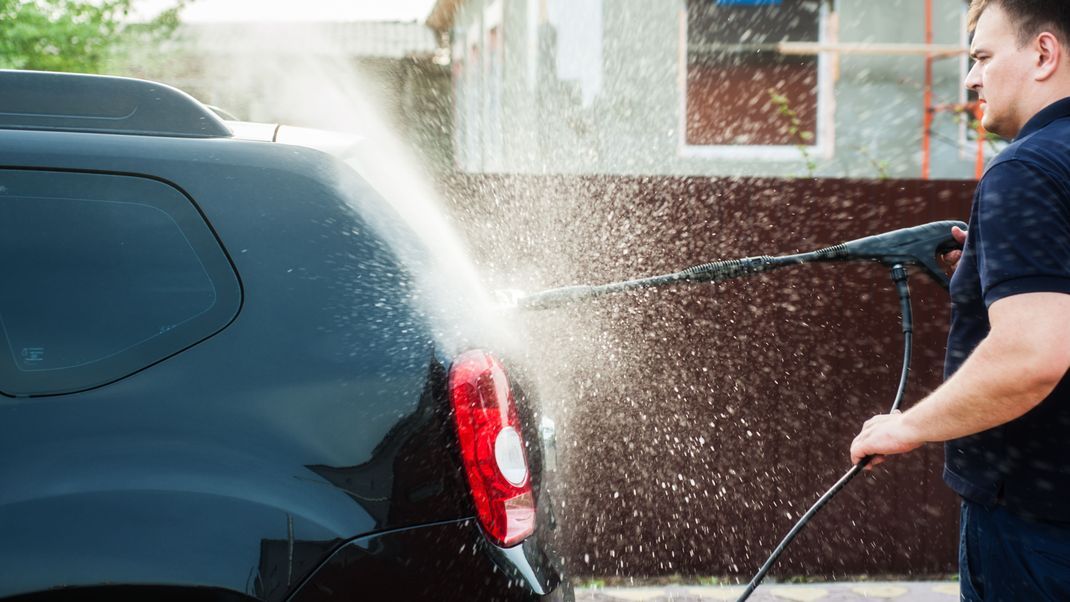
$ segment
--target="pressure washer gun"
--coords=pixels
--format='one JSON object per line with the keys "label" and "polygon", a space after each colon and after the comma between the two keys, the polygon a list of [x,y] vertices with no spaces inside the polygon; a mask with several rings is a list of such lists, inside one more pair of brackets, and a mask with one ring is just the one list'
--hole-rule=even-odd
{"label": "pressure washer gun", "polygon": [[[525,296],[515,296],[514,303],[520,309],[545,309],[626,290],[657,287],[683,282],[717,282],[747,276],[788,266],[817,262],[867,261],[880,263],[889,268],[900,298],[902,330],[904,335],[904,356],[898,388],[890,412],[898,410],[904,396],[909,374],[912,336],[912,320],[906,266],[917,266],[945,288],[949,288],[949,280],[936,258],[960,246],[952,235],[952,227],[967,228],[964,222],[947,220],[935,222],[867,237],[806,253],[774,257],[762,256],[722,261],[693,266],[674,273],[601,285],[586,285],[557,288]],[[742,602],[748,599],[785,549],[818,511],[865,467],[872,458],[867,457],[850,468],[795,524],[770,555],[751,580],[736,602]]]}
{"label": "pressure washer gun", "polygon": [[677,272],[644,278],[599,285],[579,285],[552,289],[525,296],[518,296],[515,301],[518,308],[535,310],[551,308],[583,300],[628,290],[657,287],[684,282],[718,282],[748,276],[789,266],[819,262],[874,261],[890,267],[897,265],[919,267],[946,289],[950,284],[936,257],[957,248],[958,244],[951,235],[952,226],[967,228],[962,221],[945,220],[870,236],[810,252],[783,256],[757,256],[696,265]]}

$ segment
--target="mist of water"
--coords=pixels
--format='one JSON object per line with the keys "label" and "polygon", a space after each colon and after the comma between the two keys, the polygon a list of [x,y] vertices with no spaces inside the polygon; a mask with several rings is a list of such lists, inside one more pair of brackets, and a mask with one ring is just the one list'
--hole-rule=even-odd
{"label": "mist of water", "polygon": [[[478,344],[508,351],[516,346],[517,339],[503,319],[501,307],[487,287],[444,207],[420,155],[399,136],[384,105],[396,101],[372,78],[339,49],[329,47],[330,26],[266,24],[244,24],[229,34],[228,46],[266,49],[279,34],[287,36],[286,48],[298,49],[267,61],[253,53],[236,55],[238,60],[206,64],[210,76],[227,82],[226,97],[242,99],[256,98],[256,105],[283,123],[278,140],[328,149],[362,177],[422,244],[422,259],[432,262],[411,273],[417,279],[425,314],[436,321],[440,335],[451,339],[447,345]],[[454,340],[453,335],[469,337],[467,341]]]}
{"label": "mist of water", "polygon": [[[456,318],[473,318],[524,365],[547,412],[557,420],[562,473],[553,498],[572,556],[571,574],[621,576],[694,572],[712,565],[727,573],[744,574],[756,567],[778,534],[805,509],[807,495],[819,493],[817,484],[799,481],[792,472],[822,473],[813,466],[828,464],[823,480],[834,480],[842,469],[844,445],[858,420],[881,408],[881,392],[893,386],[898,355],[895,295],[876,297],[872,290],[885,285],[884,274],[818,266],[721,286],[641,292],[541,313],[499,313],[489,291],[496,288],[538,289],[575,283],[598,283],[674,270],[690,263],[763,253],[786,253],[858,237],[887,216],[890,206],[874,206],[862,191],[826,191],[816,199],[780,180],[766,184],[738,179],[706,184],[642,177],[468,177],[444,199],[418,157],[396,133],[382,105],[396,102],[345,57],[324,47],[322,32],[267,29],[257,32],[247,25],[242,31],[258,36],[309,36],[286,46],[307,48],[276,63],[254,53],[209,67],[239,93],[274,111],[288,124],[347,133],[361,141],[344,141],[352,164],[432,252],[440,269],[424,274],[432,298]],[[568,157],[599,154],[581,143],[563,144],[554,132],[533,132],[530,153],[543,151]],[[554,117],[562,128],[596,122],[584,93],[573,110]],[[797,545],[836,558],[835,544],[854,544],[841,528],[825,540],[801,540]],[[638,144],[614,150],[642,167],[650,149]],[[845,391],[838,370],[872,381],[872,387]],[[863,408],[855,418],[830,411],[833,399],[842,408]],[[905,554],[925,544],[918,539],[898,542]],[[865,525],[867,515],[854,511],[841,520]],[[630,76],[629,66],[606,74],[610,81]],[[855,350],[884,348],[888,351],[860,359]],[[836,239],[813,238],[816,231],[844,234]],[[620,107],[605,107],[605,115],[621,115]],[[262,42],[236,40],[233,45],[259,46]]]}

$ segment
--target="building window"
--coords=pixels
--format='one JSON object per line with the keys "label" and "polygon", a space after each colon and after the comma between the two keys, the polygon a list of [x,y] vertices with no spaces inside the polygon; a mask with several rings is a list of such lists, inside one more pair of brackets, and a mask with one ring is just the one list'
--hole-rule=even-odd
{"label": "building window", "polygon": [[480,30],[477,24],[457,31],[452,56],[452,78],[455,97],[454,106],[456,125],[454,131],[454,153],[456,165],[462,170],[477,171],[482,164],[480,118],[482,89]]}
{"label": "building window", "polygon": [[686,55],[684,140],[686,146],[791,146],[816,144],[821,118],[820,60],[818,54],[786,54],[780,47],[781,42],[819,42],[821,37],[822,5],[818,0],[686,0]]}
{"label": "building window", "polygon": [[454,29],[455,42],[452,51],[452,77],[454,90],[456,127],[454,140],[456,165],[463,170],[474,172],[500,170],[503,164],[504,144],[504,123],[503,112],[504,90],[505,48],[503,36],[503,2],[496,0],[474,15],[468,25]]}
{"label": "building window", "polygon": [[484,142],[484,171],[497,171],[501,169],[504,148],[502,107],[504,82],[504,48],[500,20],[500,4],[495,4],[499,9],[498,22],[488,26],[485,35],[486,45],[485,76],[485,99],[486,105],[484,109],[485,127],[486,134]]}

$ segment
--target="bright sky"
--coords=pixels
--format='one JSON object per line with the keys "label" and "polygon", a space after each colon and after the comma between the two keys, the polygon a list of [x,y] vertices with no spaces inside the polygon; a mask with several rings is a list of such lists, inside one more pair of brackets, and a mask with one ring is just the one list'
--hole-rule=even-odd
{"label": "bright sky", "polygon": [[[182,13],[182,20],[188,22],[282,21],[330,21],[385,20],[409,21],[426,19],[436,0],[201,0],[194,0]],[[148,18],[175,4],[174,0],[135,0],[135,20]]]}

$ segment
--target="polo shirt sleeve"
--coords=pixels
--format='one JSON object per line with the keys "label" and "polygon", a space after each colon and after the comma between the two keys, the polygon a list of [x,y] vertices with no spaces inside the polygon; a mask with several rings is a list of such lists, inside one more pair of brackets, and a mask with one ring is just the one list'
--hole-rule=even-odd
{"label": "polo shirt sleeve", "polygon": [[1063,185],[1055,180],[1049,172],[1032,162],[1012,159],[993,166],[983,178],[977,201],[976,227],[977,263],[984,300],[987,307],[1000,299],[1018,294],[1034,292],[1058,292],[1070,294],[1070,200]]}

